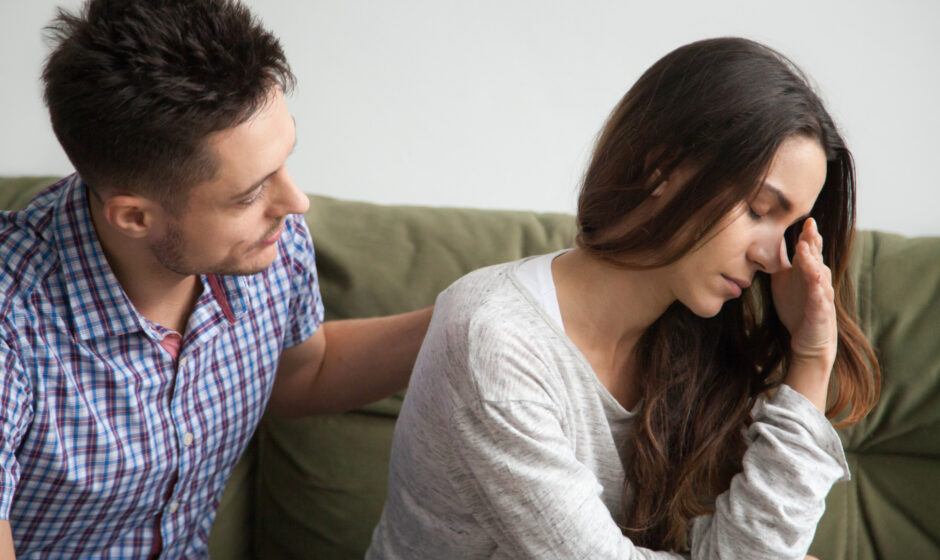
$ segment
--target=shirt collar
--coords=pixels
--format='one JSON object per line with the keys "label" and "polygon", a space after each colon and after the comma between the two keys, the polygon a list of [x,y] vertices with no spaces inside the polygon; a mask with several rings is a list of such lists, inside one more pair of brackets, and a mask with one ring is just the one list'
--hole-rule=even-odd
{"label": "shirt collar", "polygon": [[[76,173],[63,186],[53,224],[53,231],[59,250],[64,278],[75,331],[80,340],[121,335],[142,331],[155,340],[161,340],[166,333],[142,316],[132,304],[113,272],[100,244],[89,210],[86,185]],[[205,290],[215,302],[214,311],[198,304],[193,313],[221,313],[231,324],[243,317],[250,305],[250,296],[247,279],[241,276],[205,276],[201,278]]]}
{"label": "shirt collar", "polygon": [[52,226],[61,261],[63,275],[75,332],[81,340],[120,335],[147,329],[142,318],[133,306],[114,274],[105,256],[93,224],[88,204],[86,185],[76,173],[63,186],[63,191],[59,197]]}

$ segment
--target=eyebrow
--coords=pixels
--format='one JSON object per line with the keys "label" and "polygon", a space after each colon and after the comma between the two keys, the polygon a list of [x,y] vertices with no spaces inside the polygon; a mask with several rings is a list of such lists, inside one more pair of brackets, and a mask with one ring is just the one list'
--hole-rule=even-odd
{"label": "eyebrow", "polygon": [[[251,193],[256,190],[266,181],[276,174],[278,170],[274,170],[263,178],[255,182],[249,187],[232,196],[231,200],[238,200],[247,196]],[[295,138],[291,150],[287,156],[291,155],[296,147],[298,139],[297,138],[296,120],[292,115],[292,120],[294,121],[295,131]]]}
{"label": "eyebrow", "polygon": [[763,187],[773,193],[776,197],[780,205],[785,212],[789,212],[793,207],[792,203],[781,190],[776,187],[770,183],[764,182]]}

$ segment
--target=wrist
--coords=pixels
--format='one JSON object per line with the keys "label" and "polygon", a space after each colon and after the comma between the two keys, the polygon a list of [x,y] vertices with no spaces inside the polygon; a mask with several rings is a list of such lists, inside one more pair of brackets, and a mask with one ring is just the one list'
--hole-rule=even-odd
{"label": "wrist", "polygon": [[814,353],[806,353],[793,351],[790,362],[792,370],[795,365],[802,369],[810,370],[822,374],[829,375],[833,369],[836,357],[836,350],[827,350]]}
{"label": "wrist", "polygon": [[811,401],[821,412],[825,413],[831,374],[834,361],[823,357],[815,357],[809,358],[795,355],[783,380],[788,385]]}

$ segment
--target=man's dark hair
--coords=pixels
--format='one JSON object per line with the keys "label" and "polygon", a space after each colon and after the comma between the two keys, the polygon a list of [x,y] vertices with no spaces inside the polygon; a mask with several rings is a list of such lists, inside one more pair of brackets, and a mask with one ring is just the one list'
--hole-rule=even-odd
{"label": "man's dark hair", "polygon": [[288,92],[295,81],[277,38],[269,32],[237,0],[89,0],[77,15],[61,10],[47,29],[54,46],[43,70],[44,95],[56,136],[78,173],[95,190],[120,188],[148,196],[171,208],[180,205],[191,185],[214,178],[218,167],[206,143],[207,135],[243,123],[266,103],[274,85]]}

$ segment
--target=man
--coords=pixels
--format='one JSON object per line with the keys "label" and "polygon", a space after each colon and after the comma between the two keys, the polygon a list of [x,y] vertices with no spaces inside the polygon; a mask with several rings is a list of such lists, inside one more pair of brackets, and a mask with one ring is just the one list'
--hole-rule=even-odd
{"label": "man", "polygon": [[4,260],[0,296],[0,559],[25,558],[186,558],[206,556],[209,529],[226,480],[267,405],[277,414],[297,415],[347,410],[396,392],[406,385],[431,310],[384,318],[321,323],[323,316],[311,241],[302,216],[309,200],[293,183],[284,164],[296,141],[295,125],[283,98],[294,81],[278,41],[233,0],[91,0],[78,16],[61,12],[51,28],[56,43],[42,74],[54,132],[78,172],[43,191],[24,211],[0,214],[0,246]]}

